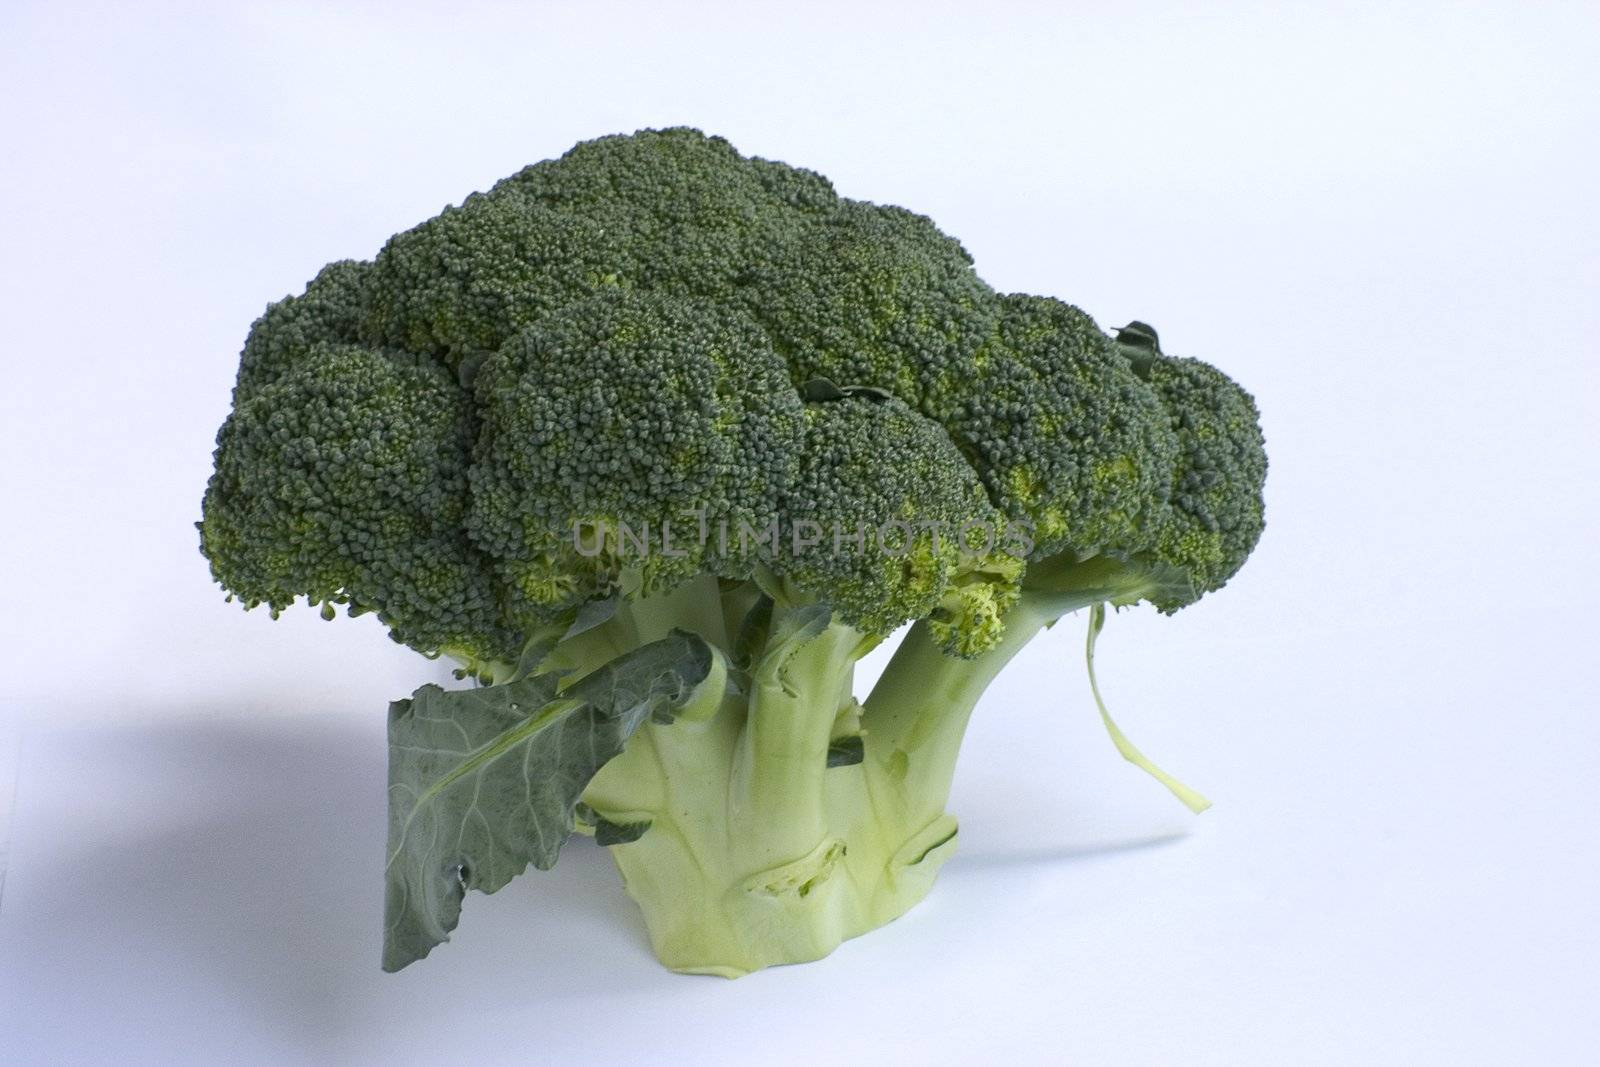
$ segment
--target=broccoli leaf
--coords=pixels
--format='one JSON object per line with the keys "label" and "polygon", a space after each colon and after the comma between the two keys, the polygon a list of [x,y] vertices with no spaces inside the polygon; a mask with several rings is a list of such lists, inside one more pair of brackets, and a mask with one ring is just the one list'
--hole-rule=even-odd
{"label": "broccoli leaf", "polygon": [[631,843],[642,837],[653,825],[653,820],[648,818],[614,821],[603,816],[587,803],[579,801],[574,810],[579,832],[591,833],[597,845],[607,846]]}
{"label": "broccoli leaf", "polygon": [[572,623],[563,636],[563,640],[570,639],[603,625],[614,617],[620,604],[621,597],[615,594],[604,599],[588,601],[579,608]]}
{"label": "broccoli leaf", "polygon": [[853,384],[841,386],[826,378],[812,378],[802,386],[801,395],[804,400],[810,403],[831,402],[844,399],[863,398],[873,401],[884,401],[893,399],[894,395],[891,391],[877,386]]}
{"label": "broccoli leaf", "polygon": [[675,712],[695,694],[712,670],[712,651],[700,637],[676,630],[666,638],[638,648],[562,689],[560,679],[543,674],[488,688],[447,691],[433,685],[422,686],[410,699],[393,702],[390,709],[389,840],[386,886],[384,968],[393,972],[426,955],[456,927],[466,889],[495,892],[528,867],[550,868],[574,827],[574,810],[588,782],[646,720]]}
{"label": "broccoli leaf", "polygon": [[630,843],[639,839],[652,825],[651,820],[640,820],[617,823],[601,817],[595,823],[595,842],[603,847]]}
{"label": "broccoli leaf", "polygon": [[757,661],[769,638],[774,607],[774,601],[771,596],[763,593],[745,615],[736,638],[733,650],[733,664],[737,669],[748,670]]}
{"label": "broccoli leaf", "polygon": [[832,609],[824,604],[809,604],[785,612],[769,635],[757,674],[777,683],[785,693],[794,696],[798,694],[788,673],[789,663],[800,649],[827,629],[832,617]]}
{"label": "broccoli leaf", "polygon": [[830,742],[827,753],[826,766],[832,768],[857,765],[864,761],[864,742],[861,735],[857,734],[838,738]]}

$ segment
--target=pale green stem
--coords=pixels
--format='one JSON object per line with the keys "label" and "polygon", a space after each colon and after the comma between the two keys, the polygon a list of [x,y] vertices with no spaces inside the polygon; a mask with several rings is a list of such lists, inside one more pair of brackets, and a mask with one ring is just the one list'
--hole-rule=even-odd
{"label": "pale green stem", "polygon": [[714,646],[725,651],[728,647],[728,636],[723,617],[721,593],[716,578],[710,575],[701,575],[682,583],[668,592],[632,601],[618,610],[632,626],[636,643],[643,644],[664,637],[674,629],[682,629],[699,634]]}
{"label": "pale green stem", "polygon": [[[842,689],[850,677],[861,633],[836,623],[798,647],[784,661],[759,664],[752,675],[747,716],[734,768],[731,796],[735,833],[749,833],[755,850],[749,857],[759,868],[795,859],[815,848],[826,832],[823,791],[831,733],[842,701],[849,697]],[[782,608],[774,615],[774,632],[781,626]]]}
{"label": "pale green stem", "polygon": [[1128,761],[1152,776],[1170,791],[1194,813],[1198,814],[1208,809],[1212,804],[1207,798],[1171,775],[1149,760],[1123,733],[1111,717],[1099,689],[1095,672],[1094,659],[1096,639],[1104,625],[1105,615],[1105,604],[1097,604],[1092,607],[1085,649],[1087,669],[1092,694],[1106,729],[1119,753]]}
{"label": "pale green stem", "polygon": [[863,706],[862,725],[866,757],[872,765],[866,782],[880,817],[902,823],[909,834],[943,814],[960,746],[972,712],[988,685],[1023,647],[1055,617],[1024,597],[1007,616],[1005,631],[995,648],[968,660],[946,654],[923,621],[912,626]]}

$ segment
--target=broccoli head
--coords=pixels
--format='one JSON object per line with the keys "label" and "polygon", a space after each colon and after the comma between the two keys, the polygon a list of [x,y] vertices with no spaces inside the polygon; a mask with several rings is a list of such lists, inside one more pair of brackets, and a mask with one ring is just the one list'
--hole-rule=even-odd
{"label": "broccoli head", "polygon": [[[812,171],[741,155],[726,140],[681,127],[600,138],[528,167],[390,239],[370,260],[333,262],[249,330],[198,527],[213,576],[234,598],[278,612],[296,601],[376,615],[398,642],[455,660],[486,689],[424,689],[392,709],[390,962],[402,966],[445,937],[466,887],[493,889],[530,862],[546,866],[575,825],[614,847],[662,957],[680,968],[730,973],[814,955],[901,912],[925,891],[955,831],[943,805],[965,719],[989,680],[1031,636],[1072,611],[1135,603],[1176,612],[1232,578],[1262,535],[1265,451],[1253,398],[1210,364],[1165,355],[1152,328],[1136,322],[1109,336],[1083,310],[1049,297],[992,291],[965,249],[921,214],[846,198]],[[913,623],[866,703],[850,694],[851,669],[868,647]],[[722,901],[729,913],[694,912],[706,900]]]}

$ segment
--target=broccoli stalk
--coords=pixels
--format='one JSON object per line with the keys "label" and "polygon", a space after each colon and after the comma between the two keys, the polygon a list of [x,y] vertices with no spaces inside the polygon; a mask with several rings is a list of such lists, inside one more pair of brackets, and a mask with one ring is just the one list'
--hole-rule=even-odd
{"label": "broccoli stalk", "polygon": [[[1019,606],[999,644],[971,660],[950,656],[922,622],[912,628],[864,708],[853,699],[853,665],[876,642],[815,603],[775,605],[769,635],[709,718],[644,724],[623,754],[606,765],[582,794],[587,813],[608,839],[614,827],[648,826],[648,831],[610,846],[628,891],[640,906],[657,956],[676,971],[736,976],[768,965],[821,958],[842,942],[892,920],[920,900],[953,850],[956,822],[944,809],[968,716],[988,682],[1051,617]],[[689,588],[627,604],[608,628],[647,641],[672,628],[694,630],[728,660],[736,655],[720,638],[720,599],[747,600],[750,589],[718,591],[715,583],[696,581]]]}
{"label": "broccoli stalk", "polygon": [[[970,716],[989,684],[1030,640],[1068,612],[1091,607],[1090,654],[1104,605],[1153,595],[1151,568],[1101,557],[1040,562],[1007,608],[1003,632],[974,656],[955,655],[945,631],[957,620],[924,618],[911,626],[864,705],[853,696],[854,666],[882,637],[840,620],[832,607],[768,573],[741,583],[699,576],[663,592],[613,598],[594,618],[536,632],[518,662],[465,662],[484,687],[448,693],[427,685],[392,718],[392,807],[388,966],[400,967],[425,954],[453,927],[465,887],[495,889],[518,861],[549,866],[566,834],[578,829],[609,847],[661,960],[674,970],[734,977],[765,966],[820,958],[844,941],[898,917],[923,897],[954,848],[958,822],[946,809],[957,757]],[[520,757],[522,798],[509,810],[484,805],[485,780],[497,765],[516,767]],[[520,851],[490,842],[471,849],[435,832],[478,824],[491,836],[527,837]],[[1105,716],[1118,748],[1199,811],[1206,802],[1142,758]],[[456,747],[438,744],[447,726],[469,730],[484,721],[483,706],[499,717]],[[600,722],[559,736],[550,728],[600,708]],[[537,781],[558,783],[540,797],[527,767],[556,761]],[[417,767],[416,753],[430,751],[440,759]],[[563,744],[578,757],[560,763]],[[506,787],[490,780],[489,796]]]}
{"label": "broccoli stalk", "polygon": [[[958,822],[946,809],[957,757],[972,712],[989,684],[1032,638],[1068,611],[1096,605],[1112,587],[1132,588],[1139,578],[1111,580],[1099,565],[1083,574],[1084,594],[1027,592],[1007,615],[1006,631],[989,650],[969,658],[953,656],[925,619],[911,626],[864,706],[853,699],[853,665],[877,642],[813,604],[778,604],[771,619],[771,634],[710,714],[644,724],[623,753],[602,768],[582,794],[589,829],[607,843],[661,960],[674,970],[734,977],[769,965],[819,959],[847,940],[893,920],[923,898],[954,848]],[[657,639],[673,629],[697,632],[725,662],[737,658],[725,635],[724,610],[761,595],[754,582],[724,590],[701,578],[670,593],[626,603],[606,629],[609,650]]]}

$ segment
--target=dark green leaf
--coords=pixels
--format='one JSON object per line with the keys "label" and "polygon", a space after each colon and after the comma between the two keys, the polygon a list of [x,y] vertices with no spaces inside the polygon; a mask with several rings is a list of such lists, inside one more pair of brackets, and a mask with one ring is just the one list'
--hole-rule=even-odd
{"label": "dark green leaf", "polygon": [[826,378],[815,378],[806,382],[801,389],[802,400],[810,403],[831,402],[847,399],[864,399],[877,402],[893,399],[893,392],[877,386],[861,384],[839,385]]}
{"label": "dark green leaf", "polygon": [[639,839],[653,824],[649,819],[626,822],[613,822],[602,817],[595,821],[594,826],[596,843],[603,846],[610,846],[630,843]]}
{"label": "dark green leaf", "polygon": [[458,381],[463,390],[470,391],[483,364],[492,353],[480,350],[467,353],[461,360],[457,369]]}
{"label": "dark green leaf", "polygon": [[488,688],[446,691],[430,684],[390,706],[389,839],[386,885],[384,968],[393,971],[423,957],[456,926],[466,889],[495,892],[529,865],[549,869],[574,826],[574,809],[590,780],[644,721],[681,707],[712,670],[712,652],[701,638],[677,630],[670,636],[627,653],[558,693],[559,679],[547,673]]}
{"label": "dark green leaf", "polygon": [[863,738],[859,735],[850,735],[835,739],[829,743],[826,764],[828,768],[850,766],[862,763],[864,758],[864,747]]}
{"label": "dark green leaf", "polygon": [[534,674],[549,656],[558,643],[559,635],[555,630],[548,630],[535,635],[528,640],[520,654],[513,674],[509,681],[518,682]]}
{"label": "dark green leaf", "polygon": [[746,614],[739,629],[733,649],[733,665],[742,670],[748,670],[764,649],[770,630],[774,601],[770,595],[762,594]]}
{"label": "dark green leaf", "polygon": [[807,402],[829,402],[845,398],[847,394],[831,380],[824,378],[814,378],[805,382],[801,389],[802,399]]}
{"label": "dark green leaf", "polygon": [[620,597],[614,594],[608,598],[586,602],[579,608],[575,619],[563,636],[563,640],[570,639],[606,623],[615,615],[620,603]]}
{"label": "dark green leaf", "polygon": [[1151,368],[1156,360],[1163,357],[1157,332],[1146,323],[1133,321],[1116,331],[1115,340],[1125,356],[1129,359],[1133,369],[1141,378],[1147,378]]}

